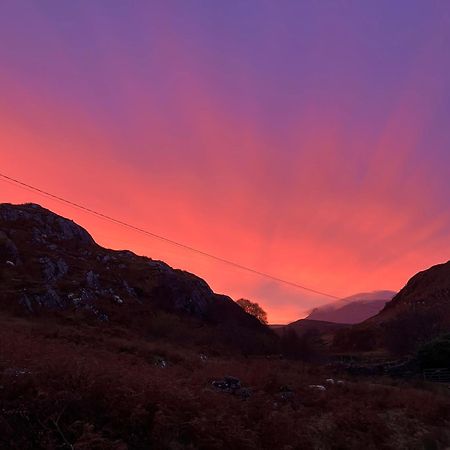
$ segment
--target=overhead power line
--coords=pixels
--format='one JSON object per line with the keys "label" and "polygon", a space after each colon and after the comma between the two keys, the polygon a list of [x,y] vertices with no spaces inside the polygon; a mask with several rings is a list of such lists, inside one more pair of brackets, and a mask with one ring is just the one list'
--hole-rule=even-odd
{"label": "overhead power line", "polygon": [[228,265],[266,278],[290,286],[306,291],[334,299],[339,299],[340,297],[287,280],[278,277],[243,265],[235,262],[198,249],[152,232],[123,221],[112,217],[87,207],[41,189],[1,173],[0,176],[4,180],[22,188],[58,201],[111,222],[154,238],[203,256]]}

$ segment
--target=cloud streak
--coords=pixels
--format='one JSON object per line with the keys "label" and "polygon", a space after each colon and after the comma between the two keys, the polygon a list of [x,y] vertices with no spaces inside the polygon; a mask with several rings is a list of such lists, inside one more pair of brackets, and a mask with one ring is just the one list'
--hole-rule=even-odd
{"label": "cloud streak", "polygon": [[[416,26],[416,34],[386,6],[379,9],[389,15],[383,31],[376,26],[376,18],[356,6],[344,17],[319,5],[304,11],[293,5],[275,12],[268,6],[255,13],[250,9],[216,11],[186,3],[125,6],[114,2],[108,10],[84,2],[79,8],[44,1],[47,6],[24,11],[17,3],[2,4],[0,52],[0,154],[2,171],[70,199],[165,236],[265,272],[341,296],[363,291],[400,288],[414,272],[449,258],[450,236],[449,179],[448,126],[450,106],[447,11],[430,8],[424,16],[418,1],[409,11],[411,26]],[[145,237],[2,183],[0,187],[0,201],[35,201],[77,220],[91,231],[100,244],[116,248],[129,248],[201,275],[218,291],[259,301],[267,310],[272,323],[294,320],[328,299],[276,284]],[[21,34],[9,24],[24,20],[28,28]]]}

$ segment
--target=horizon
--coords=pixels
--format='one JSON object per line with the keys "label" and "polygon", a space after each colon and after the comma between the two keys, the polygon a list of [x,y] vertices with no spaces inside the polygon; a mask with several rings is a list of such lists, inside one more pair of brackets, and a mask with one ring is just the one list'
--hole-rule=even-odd
{"label": "horizon", "polygon": [[[345,302],[349,303],[357,301],[362,303],[376,299],[378,300],[382,297],[391,298],[397,294],[395,291],[381,290],[356,293],[348,297],[334,299],[326,303],[320,305],[320,307],[315,307],[307,311],[304,317],[300,317],[296,320],[307,318],[309,314],[313,312],[318,308],[328,308],[341,305]],[[44,207],[38,203],[27,202],[19,204],[12,204],[8,202],[0,203],[0,205],[25,206],[29,205],[40,208],[44,208],[51,213],[56,214],[55,212],[50,209]],[[283,324],[277,323],[273,323],[267,322],[269,326],[287,325],[289,322]],[[119,251],[129,251],[129,249],[121,248],[109,248],[109,249]],[[118,221],[114,218],[102,217],[106,220]],[[67,220],[74,221],[69,217],[60,216]],[[308,290],[308,287],[298,287],[302,290]],[[65,205],[77,209],[76,205]],[[0,174],[0,179],[5,179],[4,175]],[[92,236],[89,230],[84,228],[85,231]],[[253,270],[244,267],[240,270]],[[138,256],[148,257],[148,255],[143,255],[135,254]],[[61,199],[61,203],[65,204],[66,200]],[[131,224],[123,224],[129,227],[134,226]],[[227,295],[226,291],[218,294]],[[289,283],[289,281],[280,281],[283,283]],[[102,214],[98,212],[96,213],[92,211],[93,214]],[[98,243],[93,236],[94,242]],[[178,246],[184,244],[179,244],[173,243]],[[234,301],[240,300],[235,297]],[[166,239],[161,236],[162,241]],[[81,205],[77,208],[84,208]],[[203,255],[207,257],[212,255]],[[326,294],[322,294],[322,296],[327,296]],[[175,270],[180,268],[174,267]],[[16,185],[20,188],[20,184]],[[213,260],[216,256],[212,256]],[[108,246],[103,248],[108,249]],[[259,274],[264,277],[264,274]],[[36,194],[39,191],[35,191]],[[222,261],[224,263],[228,262]]]}
{"label": "horizon", "polygon": [[[344,298],[358,293],[384,290],[399,291],[416,272],[449,260],[450,240],[450,131],[448,124],[450,109],[450,4],[419,1],[379,2],[375,5],[350,4],[229,2],[211,5],[193,1],[125,4],[119,1],[67,3],[47,0],[30,5],[9,1],[0,4],[1,172],[90,208],[190,246],[255,269]],[[132,232],[1,180],[0,202],[39,204],[82,225],[102,247],[127,249],[199,275],[217,292],[258,302],[268,312],[270,324],[295,322],[313,308],[330,303],[330,299],[259,277]]]}
{"label": "horizon", "polygon": [[[363,303],[375,300],[382,300],[382,297],[386,297],[386,303],[398,293],[398,291],[382,290],[377,290],[375,291],[354,293],[349,296],[335,299],[321,304],[306,311],[302,317],[298,317],[292,321],[288,321],[283,323],[267,321],[267,325],[272,326],[281,326],[288,325],[289,323],[304,319],[318,308],[330,308],[337,307],[347,301],[348,303],[355,302]],[[52,213],[57,214],[52,210],[43,206],[40,203],[28,202],[17,204],[12,204],[13,206],[30,205],[35,205],[41,208],[45,208]],[[126,248],[115,248],[103,246],[96,241],[95,237],[91,234],[89,229],[84,228],[93,238],[96,243],[104,248],[119,251],[130,251]],[[67,205],[65,200],[61,201],[66,207],[74,209],[74,206]],[[152,258],[144,254],[135,253],[136,255],[141,256]],[[73,218],[62,216],[66,219],[71,220],[77,223]],[[223,295],[229,295],[225,292],[214,292]],[[444,264],[445,262],[435,264],[435,265]],[[235,301],[240,300],[237,298],[232,299]],[[10,204],[12,203],[6,202],[2,204]],[[177,267],[172,267],[175,269],[181,269]],[[88,211],[80,210],[85,213]],[[105,218],[100,217],[103,221]],[[302,289],[309,289],[307,288],[299,288]],[[2,176],[0,173],[0,180]],[[205,281],[209,284],[207,280],[203,280]],[[428,269],[427,267],[422,270]],[[111,218],[113,220],[117,219]]]}

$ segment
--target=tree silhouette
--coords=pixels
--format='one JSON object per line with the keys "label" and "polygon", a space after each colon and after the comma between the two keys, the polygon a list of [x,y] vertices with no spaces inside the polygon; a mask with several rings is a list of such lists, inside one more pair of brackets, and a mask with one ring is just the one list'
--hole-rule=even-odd
{"label": "tree silhouette", "polygon": [[255,302],[253,302],[247,299],[242,298],[242,299],[237,300],[237,304],[243,308],[247,313],[252,315],[258,319],[261,323],[266,324],[268,323],[267,314],[259,304]]}

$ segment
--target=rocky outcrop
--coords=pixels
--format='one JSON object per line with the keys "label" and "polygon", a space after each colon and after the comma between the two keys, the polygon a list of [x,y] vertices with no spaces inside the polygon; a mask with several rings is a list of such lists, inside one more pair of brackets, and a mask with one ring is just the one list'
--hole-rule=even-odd
{"label": "rocky outcrop", "polygon": [[16,265],[20,262],[18,249],[12,240],[8,236],[5,232],[0,230],[0,260],[5,263],[9,261]]}
{"label": "rocky outcrop", "polygon": [[266,333],[267,329],[254,318],[246,313],[228,297],[215,294],[205,281],[190,273],[173,269],[163,262],[136,255],[129,251],[113,251],[98,246],[88,232],[72,221],[59,216],[35,204],[15,205],[0,203],[0,308],[37,314],[51,310],[62,311],[70,310],[83,311],[97,317],[102,321],[115,320],[124,321],[160,310],[194,317],[208,322],[245,328]]}

